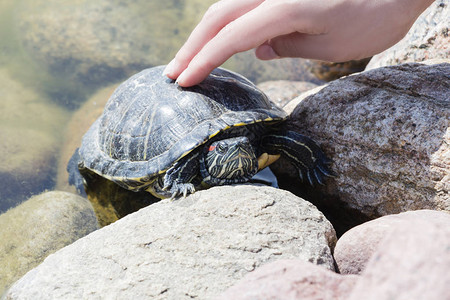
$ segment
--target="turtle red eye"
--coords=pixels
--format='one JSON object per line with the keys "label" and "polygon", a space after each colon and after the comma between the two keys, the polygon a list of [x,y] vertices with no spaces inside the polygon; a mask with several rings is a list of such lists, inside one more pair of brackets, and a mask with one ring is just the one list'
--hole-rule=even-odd
{"label": "turtle red eye", "polygon": [[209,151],[215,151],[213,150],[217,147],[215,146],[213,146],[211,145],[208,150]]}

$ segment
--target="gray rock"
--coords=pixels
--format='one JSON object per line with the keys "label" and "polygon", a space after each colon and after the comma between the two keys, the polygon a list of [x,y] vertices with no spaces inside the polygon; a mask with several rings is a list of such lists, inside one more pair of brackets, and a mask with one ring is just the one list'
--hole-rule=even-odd
{"label": "gray rock", "polygon": [[163,200],[127,216],[93,233],[50,256],[39,266],[28,273],[11,287],[5,299],[68,298],[105,298],[128,299],[147,298],[164,299],[209,298],[223,291],[246,274],[261,265],[279,259],[298,259],[314,263],[333,270],[333,260],[331,253],[336,237],[332,226],[313,205],[285,191],[267,187],[242,185],[212,188],[175,201]]}
{"label": "gray rock", "polygon": [[53,191],[44,193],[31,198],[20,205],[8,211],[0,216],[0,296],[4,289],[40,263],[49,255],[54,252],[97,229],[98,225],[91,205],[89,201],[73,194]]}
{"label": "gray rock", "polygon": [[400,225],[394,230],[381,242],[369,261],[365,270],[356,284],[348,300],[358,300],[362,299],[373,300],[403,299],[414,300],[437,300],[450,299],[450,276],[448,271],[450,267],[450,235],[449,216],[440,218],[419,218],[415,219],[411,218],[406,222]]}
{"label": "gray rock", "polygon": [[448,59],[450,56],[450,37],[449,33],[450,23],[450,6],[448,1],[443,0],[439,0],[433,2],[429,8],[418,18],[406,36],[399,42],[390,48],[379,54],[374,56],[365,69],[368,70],[384,66],[396,65],[408,62],[419,62],[431,59]]}
{"label": "gray rock", "polygon": [[[298,104],[291,115],[293,125],[306,135],[315,139],[333,161],[331,167],[337,175],[334,179],[330,179],[322,190],[328,199],[339,199],[350,208],[358,211],[371,218],[410,210],[425,209],[450,210],[450,146],[450,64],[445,63],[436,65],[410,64],[376,69],[334,81],[315,94],[305,98]],[[296,174],[280,174],[288,178]],[[279,180],[282,187],[283,180]]]}
{"label": "gray rock", "polygon": [[405,224],[409,224],[417,220],[428,222],[432,222],[438,220],[450,228],[450,213],[428,210],[419,210],[417,211],[411,211],[398,214],[385,216],[365,223],[353,228],[340,237],[338,241],[334,252],[334,256],[338,269],[341,274],[360,274],[365,268],[372,255],[379,247],[381,241],[399,226]]}
{"label": "gray rock", "polygon": [[347,300],[359,276],[344,276],[310,263],[298,260],[280,260],[265,265],[250,273],[241,280],[218,297],[217,300],[251,300],[256,299],[275,300],[279,299],[288,300],[292,299],[313,300]]}
{"label": "gray rock", "polygon": [[[300,299],[305,300],[334,299],[357,300],[364,299],[385,300],[400,299],[417,300],[426,299],[435,300],[450,299],[450,276],[448,272],[450,265],[450,214],[442,212],[422,211],[405,213],[391,218],[385,216],[378,223],[390,223],[393,219],[402,220],[395,224],[395,228],[386,229],[386,235],[378,244],[366,268],[361,275],[341,275],[303,261],[293,260],[282,260],[267,264],[248,274],[236,284],[220,295],[219,299]],[[359,243],[365,243],[363,238]],[[361,246],[357,245],[356,252]],[[348,253],[349,257],[354,253]],[[391,227],[392,224],[385,224]]]}

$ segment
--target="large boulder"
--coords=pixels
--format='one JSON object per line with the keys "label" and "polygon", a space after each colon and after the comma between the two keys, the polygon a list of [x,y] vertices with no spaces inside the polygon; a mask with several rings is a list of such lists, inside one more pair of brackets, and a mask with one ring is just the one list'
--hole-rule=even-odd
{"label": "large boulder", "polygon": [[222,292],[247,273],[265,263],[279,259],[298,259],[311,262],[328,269],[334,269],[331,253],[336,237],[331,225],[313,205],[287,192],[269,187],[242,185],[217,187],[191,195],[186,198],[173,201],[166,199],[135,212],[93,233],[50,256],[39,266],[28,273],[11,287],[5,299],[56,298],[106,298],[187,299],[192,298],[207,299]]}
{"label": "large boulder", "polygon": [[0,288],[0,296],[4,289],[40,263],[49,255],[97,229],[98,225],[92,207],[88,201],[76,195],[64,192],[53,191],[34,196],[18,206],[0,215]]}
{"label": "large boulder", "polygon": [[[450,276],[448,272],[450,265],[450,214],[439,212],[435,218],[428,212],[419,212],[415,215],[402,215],[403,220],[388,230],[385,237],[379,241],[364,271],[359,275],[341,275],[308,263],[296,260],[282,260],[267,264],[248,274],[241,280],[221,295],[218,299],[233,299],[237,300],[252,299],[281,299],[324,300],[349,299],[353,300],[368,299],[380,300],[397,299],[419,300],[423,299],[432,300],[450,299]],[[356,244],[357,249],[362,248]],[[359,241],[364,244],[364,239]],[[348,252],[349,257],[353,254]]]}
{"label": "large boulder", "polygon": [[450,25],[450,6],[448,1],[443,0],[439,0],[433,2],[427,10],[425,10],[402,40],[390,48],[372,58],[366,68],[367,70],[385,66],[396,65],[409,62],[420,62],[431,59],[446,59],[450,58],[450,37],[449,33]]}
{"label": "large boulder", "polygon": [[0,69],[0,92],[1,96],[0,107],[0,155],[1,159],[0,168],[0,213],[30,197],[52,187],[54,182],[56,156],[59,150],[62,131],[68,115],[67,111],[59,107],[42,97],[32,88],[18,81],[4,69]]}
{"label": "large boulder", "polygon": [[416,218],[399,225],[379,243],[377,251],[373,254],[360,278],[355,285],[351,295],[346,299],[353,300],[365,299],[372,300],[397,299],[420,300],[424,299],[435,300],[450,299],[450,276],[448,271],[450,267],[450,235],[449,216],[445,218],[425,219]]}
{"label": "large boulder", "polygon": [[[416,221],[434,222],[437,220],[443,224],[450,228],[450,214],[446,212],[427,210],[420,210],[416,211],[410,211],[393,215],[384,216],[355,227],[351,229],[339,238],[334,252],[334,256],[338,269],[341,274],[359,274],[363,272],[368,262],[371,258],[374,252],[378,250],[380,244],[386,236],[388,236],[400,226],[409,224]],[[400,235],[396,238],[402,238]]]}
{"label": "large boulder", "polygon": [[[322,88],[318,92],[303,99],[295,108],[291,115],[291,124],[307,135],[317,140],[334,163],[330,166],[336,174],[335,179],[329,179],[326,186],[321,190],[326,196],[325,204],[340,203],[350,209],[354,209],[369,218],[411,210],[424,209],[450,210],[450,129],[450,64],[446,63],[431,65],[413,63],[376,69],[337,80]],[[287,168],[278,168],[277,173],[285,179],[279,181],[280,186],[295,191],[295,179],[290,173],[286,173]]]}
{"label": "large boulder", "polygon": [[343,276],[321,267],[307,262],[292,259],[290,260],[279,260],[265,265],[248,274],[244,278],[220,295],[216,300],[250,300],[257,299],[276,300],[280,299],[291,300],[343,300],[347,299],[356,283],[358,276],[353,275]]}

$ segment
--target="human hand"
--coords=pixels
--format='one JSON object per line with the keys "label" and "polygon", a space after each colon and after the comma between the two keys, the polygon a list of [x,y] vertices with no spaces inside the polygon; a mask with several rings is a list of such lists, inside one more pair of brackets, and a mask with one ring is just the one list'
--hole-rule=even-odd
{"label": "human hand", "polygon": [[259,59],[268,60],[283,57],[300,57],[338,62],[365,58],[385,50],[400,40],[407,32],[417,18],[434,0],[381,0],[377,1],[357,0],[336,0],[332,1],[300,0],[222,0],[211,6],[164,72],[169,78],[176,79],[179,85],[186,87],[200,83],[215,68],[219,66],[234,54],[256,48],[255,54]]}

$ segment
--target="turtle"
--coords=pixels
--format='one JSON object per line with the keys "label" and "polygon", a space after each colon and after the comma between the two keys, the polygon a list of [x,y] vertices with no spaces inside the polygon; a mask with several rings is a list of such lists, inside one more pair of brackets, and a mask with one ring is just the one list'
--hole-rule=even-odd
{"label": "turtle", "polygon": [[323,184],[324,177],[333,175],[329,167],[330,161],[315,142],[286,125],[289,117],[285,111],[273,104],[263,92],[243,76],[220,67],[213,70],[209,76],[198,85],[185,88],[163,75],[164,65],[143,70],[119,85],[108,101],[101,116],[95,121],[83,137],[81,145],[76,151],[71,160],[76,167],[68,168],[71,183],[81,190],[86,181],[79,175],[93,172],[131,191],[147,191],[159,198],[172,198],[193,193],[197,190],[214,186],[249,182],[256,173],[281,156],[285,157],[296,167],[299,177],[313,185],[317,183]]}

